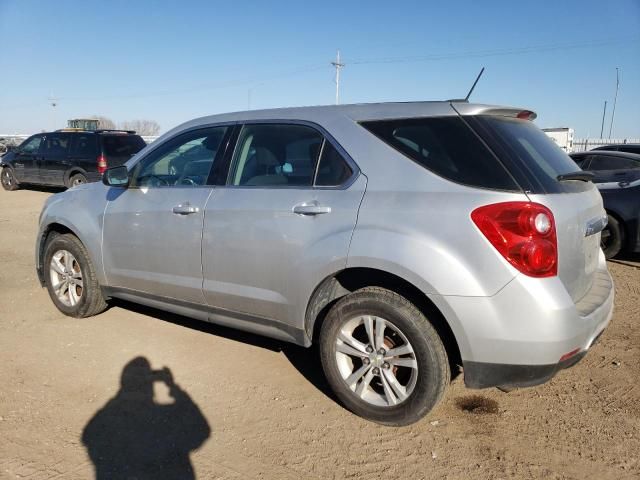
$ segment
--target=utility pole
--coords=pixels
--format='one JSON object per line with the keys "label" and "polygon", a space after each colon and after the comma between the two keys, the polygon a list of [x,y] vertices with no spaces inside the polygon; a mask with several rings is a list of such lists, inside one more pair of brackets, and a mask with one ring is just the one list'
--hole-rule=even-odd
{"label": "utility pole", "polygon": [[606,99],[604,102],[604,107],[602,121],[601,128],[600,139],[604,138],[603,137],[603,131],[606,113],[607,103]]}
{"label": "utility pole", "polygon": [[335,67],[336,71],[335,81],[336,87],[336,105],[340,104],[339,99],[339,93],[340,73],[340,69],[345,66],[345,64],[340,62],[340,52],[338,49],[336,60],[330,63]]}
{"label": "utility pole", "polygon": [[611,137],[613,124],[614,122],[615,112],[617,100],[618,91],[619,87],[619,69],[620,68],[616,67],[616,88],[613,107],[609,133],[609,140]]}

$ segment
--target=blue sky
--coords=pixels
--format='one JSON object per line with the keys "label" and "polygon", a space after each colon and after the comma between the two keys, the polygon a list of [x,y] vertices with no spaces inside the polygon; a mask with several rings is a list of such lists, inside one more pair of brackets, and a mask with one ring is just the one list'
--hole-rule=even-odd
{"label": "blue sky", "polygon": [[[157,120],[164,131],[190,118],[215,113],[239,110],[251,109],[334,103],[334,70],[329,64],[339,47],[346,65],[342,72],[341,103],[446,99],[465,95],[482,65],[487,68],[473,96],[473,101],[521,106],[536,110],[540,127],[572,126],[579,137],[600,135],[603,101],[609,101],[605,131],[607,137],[615,86],[615,67],[621,68],[621,82],[613,130],[613,137],[640,137],[640,0],[580,1],[383,1],[354,2],[208,1],[57,1],[0,0],[0,133],[27,133],[64,126],[67,118],[101,114],[117,121],[143,118]],[[60,99],[54,114],[46,99],[52,94]]]}

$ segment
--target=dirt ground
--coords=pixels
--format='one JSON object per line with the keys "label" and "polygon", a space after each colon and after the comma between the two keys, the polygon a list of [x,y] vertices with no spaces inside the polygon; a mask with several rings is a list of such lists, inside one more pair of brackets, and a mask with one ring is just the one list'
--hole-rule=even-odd
{"label": "dirt ground", "polygon": [[[457,478],[640,479],[640,256],[609,263],[617,288],[615,315],[609,328],[580,364],[560,374],[547,385],[505,393],[494,389],[478,391],[465,389],[461,377],[456,378],[439,407],[420,423],[404,428],[383,427],[357,418],[334,401],[325,384],[313,351],[121,302],[95,318],[79,320],[60,315],[35,278],[33,248],[40,208],[50,191],[0,192],[0,478],[57,479],[85,479],[94,477],[94,464],[113,473],[104,478],[148,478],[139,473],[165,450],[184,445],[182,463],[166,466],[178,478],[188,478],[192,464],[196,477],[206,479]],[[177,385],[175,402],[169,406],[168,373],[158,371],[168,366]],[[151,375],[142,356],[157,373]]]}

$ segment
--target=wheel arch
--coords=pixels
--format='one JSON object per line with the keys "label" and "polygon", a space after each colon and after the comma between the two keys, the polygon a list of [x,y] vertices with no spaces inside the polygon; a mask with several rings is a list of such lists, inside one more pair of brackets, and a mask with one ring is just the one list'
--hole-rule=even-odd
{"label": "wheel arch", "polygon": [[61,235],[66,234],[71,234],[78,238],[80,242],[85,243],[80,235],[72,228],[58,221],[56,221],[49,224],[43,229],[42,229],[38,238],[37,248],[36,265],[37,276],[41,286],[45,287],[44,272],[44,253],[48,240],[51,235],[57,234]]}
{"label": "wheel arch", "polygon": [[316,343],[324,319],[331,308],[339,299],[356,290],[366,287],[381,287],[392,291],[401,295],[411,302],[427,317],[438,333],[445,347],[453,374],[459,370],[455,367],[462,365],[459,343],[449,323],[441,311],[427,295],[412,283],[397,275],[380,269],[365,267],[349,267],[327,277],[316,287],[308,301],[305,318],[305,333],[309,344]]}
{"label": "wheel arch", "polygon": [[64,173],[63,182],[65,186],[69,187],[69,182],[71,177],[76,174],[79,173],[85,176],[85,178],[88,178],[88,172],[84,169],[83,168],[76,165],[75,165],[71,167]]}
{"label": "wheel arch", "polygon": [[620,226],[622,238],[621,239],[621,251],[627,250],[627,242],[629,238],[628,231],[628,227],[622,215],[615,210],[604,207],[607,214],[615,218],[618,222]]}

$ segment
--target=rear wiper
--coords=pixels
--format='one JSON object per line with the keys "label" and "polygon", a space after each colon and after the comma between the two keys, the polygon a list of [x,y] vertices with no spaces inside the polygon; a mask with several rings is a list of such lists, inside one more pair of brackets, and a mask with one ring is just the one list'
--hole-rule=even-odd
{"label": "rear wiper", "polygon": [[558,175],[557,178],[558,181],[567,181],[574,180],[587,182],[593,180],[595,176],[593,173],[585,171],[577,171],[569,173]]}

